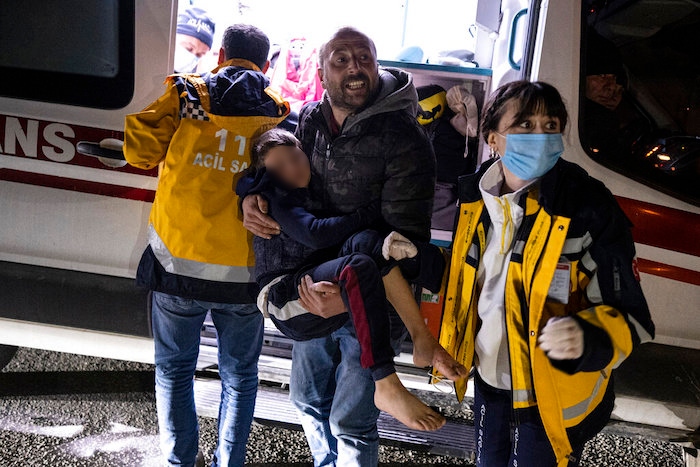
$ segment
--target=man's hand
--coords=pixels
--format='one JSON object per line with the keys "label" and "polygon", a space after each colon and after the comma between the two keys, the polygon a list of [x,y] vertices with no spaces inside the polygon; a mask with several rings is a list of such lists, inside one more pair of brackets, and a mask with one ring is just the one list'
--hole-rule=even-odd
{"label": "man's hand", "polygon": [[412,242],[402,235],[395,231],[392,231],[384,240],[382,248],[382,254],[385,259],[388,260],[392,258],[398,261],[405,258],[412,258],[416,256],[418,252],[417,247]]}
{"label": "man's hand", "polygon": [[584,348],[584,335],[583,330],[576,320],[571,317],[554,317],[549,319],[542,331],[538,340],[540,348],[545,351],[548,357],[555,360],[571,360],[580,358],[583,354]]}
{"label": "man's hand", "polygon": [[267,214],[268,208],[268,203],[261,195],[255,194],[246,196],[242,202],[243,218],[243,226],[248,230],[255,235],[266,239],[270,239],[272,235],[278,235],[280,232],[280,227],[278,223]]}
{"label": "man's hand", "polygon": [[323,281],[314,283],[309,275],[305,275],[302,279],[298,289],[300,300],[300,304],[311,313],[325,318],[329,318],[346,312],[345,305],[341,297],[339,285],[331,282]]}

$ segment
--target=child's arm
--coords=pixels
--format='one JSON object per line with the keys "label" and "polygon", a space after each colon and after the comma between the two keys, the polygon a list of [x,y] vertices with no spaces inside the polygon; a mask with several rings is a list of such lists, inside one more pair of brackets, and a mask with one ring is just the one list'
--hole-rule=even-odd
{"label": "child's arm", "polygon": [[440,289],[443,274],[446,263],[445,256],[440,248],[428,242],[413,242],[394,230],[385,238],[382,248],[382,254],[386,260],[393,259],[397,261],[404,276],[411,281],[435,293]]}
{"label": "child's arm", "polygon": [[250,169],[241,175],[236,182],[234,179],[234,190],[241,200],[251,194],[259,193],[260,190],[256,190],[256,184],[260,183],[259,176],[263,172],[254,169]]}
{"label": "child's arm", "polygon": [[244,175],[238,182],[235,189],[240,198],[253,194],[262,194],[268,201],[268,213],[276,222],[280,224],[281,230],[295,240],[313,249],[321,249],[341,244],[349,236],[357,231],[367,227],[380,218],[380,203],[377,201],[350,214],[325,218],[319,218],[300,205],[304,202],[293,192],[289,192],[281,188],[279,182],[268,172],[263,168]]}
{"label": "child's arm", "polygon": [[338,245],[344,241],[352,234],[372,224],[379,216],[379,203],[375,203],[359,209],[355,212],[346,215],[323,218],[319,218],[301,206],[291,206],[278,199],[272,198],[270,202],[270,214],[280,225],[282,231],[297,241],[311,248],[320,249]]}

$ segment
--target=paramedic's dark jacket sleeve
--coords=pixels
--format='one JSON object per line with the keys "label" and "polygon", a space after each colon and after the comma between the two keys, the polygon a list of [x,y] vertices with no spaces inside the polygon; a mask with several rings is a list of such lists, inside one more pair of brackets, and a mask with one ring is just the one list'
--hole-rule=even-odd
{"label": "paramedic's dark jacket sleeve", "polygon": [[[559,182],[567,181],[567,190],[560,190],[560,193],[585,193],[585,196],[550,196],[561,206],[551,208],[573,219],[570,230],[574,228],[574,223],[584,227],[591,240],[586,252],[590,258],[586,263],[590,269],[586,272],[590,279],[585,289],[590,306],[608,305],[624,316],[630,331],[633,347],[653,339],[655,328],[634,267],[636,253],[631,232],[632,225],[610,192],[598,181],[589,177],[577,166],[560,161],[552,172],[567,172],[565,177],[559,177]],[[550,360],[555,367],[568,373],[599,371],[609,364],[614,355],[611,337],[606,330],[578,316],[574,316],[584,332],[584,353],[580,359],[564,361]],[[544,194],[552,188],[547,186],[556,177],[547,176],[542,179],[541,189]],[[569,209],[563,210],[564,203]]]}

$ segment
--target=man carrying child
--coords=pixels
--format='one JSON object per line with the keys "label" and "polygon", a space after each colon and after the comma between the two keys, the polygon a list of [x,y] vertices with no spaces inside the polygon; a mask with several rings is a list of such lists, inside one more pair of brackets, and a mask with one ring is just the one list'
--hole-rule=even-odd
{"label": "man carrying child", "polygon": [[[336,215],[351,213],[373,201],[380,201],[381,220],[390,231],[397,231],[411,240],[427,242],[430,238],[430,222],[435,180],[435,160],[432,148],[416,119],[418,104],[416,91],[410,75],[397,69],[379,69],[375,45],[367,36],[352,28],[341,28],[320,49],[319,75],[325,91],[322,100],[302,108],[297,135],[318,179],[311,182],[310,190],[326,212]],[[378,438],[376,423],[379,413],[374,403],[375,384],[370,369],[360,366],[360,346],[350,320],[328,336],[294,343],[290,396],[298,410],[316,465],[378,465]],[[301,280],[300,303],[308,310],[317,314],[333,314],[346,309],[338,287],[325,281],[312,284],[311,277]],[[244,225],[255,234],[264,238],[279,234],[279,225],[261,211],[256,196],[249,196],[243,201]],[[392,333],[401,328],[392,322]],[[393,339],[394,351],[401,339]]]}

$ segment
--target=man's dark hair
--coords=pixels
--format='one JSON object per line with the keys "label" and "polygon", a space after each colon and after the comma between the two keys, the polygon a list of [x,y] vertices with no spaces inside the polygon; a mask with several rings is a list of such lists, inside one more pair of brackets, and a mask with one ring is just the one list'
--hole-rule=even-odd
{"label": "man's dark hair", "polygon": [[301,143],[291,132],[278,128],[274,128],[262,134],[254,143],[251,152],[251,168],[260,168],[264,166],[264,161],[265,157],[270,150],[275,147],[282,146],[296,147],[301,149]]}
{"label": "man's dark hair", "polygon": [[270,47],[270,43],[268,38],[265,33],[255,26],[243,24],[235,24],[226,29],[223,36],[222,43],[226,60],[237,58],[250,61],[262,69],[267,61]]}

